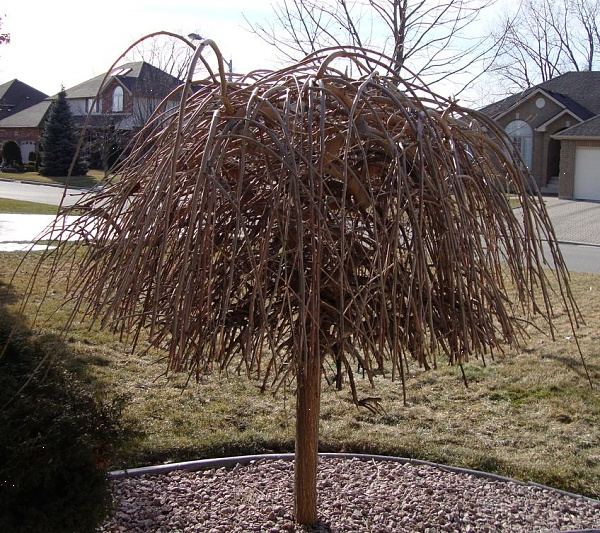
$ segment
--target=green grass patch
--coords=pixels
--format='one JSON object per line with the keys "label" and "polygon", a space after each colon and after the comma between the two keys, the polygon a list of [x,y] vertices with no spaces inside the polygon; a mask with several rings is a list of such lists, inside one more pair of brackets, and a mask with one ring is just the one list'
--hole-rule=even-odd
{"label": "green grass patch", "polygon": [[58,210],[58,206],[40,203],[8,199],[0,198],[0,213],[7,214],[45,214],[56,215]]}
{"label": "green grass patch", "polygon": [[49,177],[43,176],[36,172],[26,172],[20,173],[4,172],[0,172],[0,179],[6,179],[20,181],[30,181],[42,184],[56,184],[63,185],[68,184],[69,187],[90,188],[100,183],[104,178],[104,172],[97,170],[89,170],[86,176],[73,176],[69,178],[65,176],[57,177]]}
{"label": "green grass patch", "polygon": [[[427,372],[413,366],[407,379],[408,405],[403,406],[401,384],[377,375],[375,392],[366,381],[359,380],[359,396],[381,396],[384,412],[376,415],[352,405],[348,390],[339,392],[323,383],[320,450],[325,451],[351,451],[400,455],[490,471],[524,480],[530,480],[600,498],[600,334],[596,328],[600,320],[600,275],[572,274],[572,289],[588,325],[579,330],[579,340],[596,388],[590,389],[568,326],[568,316],[557,306],[558,339],[555,343],[532,327],[530,340],[521,350],[498,355],[485,366],[474,360],[464,366],[470,386],[464,387],[460,370],[440,363],[438,370]],[[136,436],[116,448],[110,467],[132,467],[155,463],[248,453],[293,451],[295,407],[293,387],[275,397],[269,392],[261,395],[258,381],[233,372],[209,375],[186,386],[186,375],[163,376],[165,353],[151,349],[144,355],[132,355],[129,342],[83,323],[75,325],[66,340],[69,348],[67,366],[84,383],[106,400],[124,395],[130,399],[123,409],[123,422]],[[59,332],[68,314],[68,307],[59,308],[63,301],[60,283],[55,284],[40,311],[37,328],[44,333]],[[35,264],[36,253],[26,259],[16,277],[13,290],[21,295]],[[0,254],[0,279],[9,279],[23,254]],[[42,282],[31,303],[39,302],[44,286]]]}

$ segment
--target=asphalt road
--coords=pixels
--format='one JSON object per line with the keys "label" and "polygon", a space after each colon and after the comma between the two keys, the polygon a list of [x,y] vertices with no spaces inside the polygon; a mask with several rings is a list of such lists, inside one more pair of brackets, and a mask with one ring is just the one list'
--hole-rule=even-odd
{"label": "asphalt road", "polygon": [[[55,186],[36,185],[12,181],[0,181],[0,198],[17,200],[41,203],[59,206],[64,192],[64,188]],[[74,204],[81,195],[83,191],[76,189],[67,189],[67,193],[63,205],[68,206]]]}

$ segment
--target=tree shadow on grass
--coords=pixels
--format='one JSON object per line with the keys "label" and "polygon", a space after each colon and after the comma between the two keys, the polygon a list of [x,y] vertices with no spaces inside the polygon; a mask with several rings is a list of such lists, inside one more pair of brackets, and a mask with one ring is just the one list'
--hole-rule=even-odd
{"label": "tree shadow on grass", "polygon": [[564,356],[553,354],[547,354],[543,356],[543,358],[558,362],[576,373],[583,381],[587,382],[588,378],[586,371],[586,366],[593,383],[597,383],[598,379],[600,379],[600,364],[590,362],[589,357],[585,359],[585,368],[582,362],[581,358]]}
{"label": "tree shadow on grass", "polygon": [[8,307],[20,298],[5,284],[0,281],[0,531],[35,532],[93,531],[107,514],[111,501],[106,471],[114,447],[125,434],[119,423],[121,405],[100,401],[68,368],[67,362],[72,355],[64,341],[55,335],[36,335],[29,329],[23,317]]}

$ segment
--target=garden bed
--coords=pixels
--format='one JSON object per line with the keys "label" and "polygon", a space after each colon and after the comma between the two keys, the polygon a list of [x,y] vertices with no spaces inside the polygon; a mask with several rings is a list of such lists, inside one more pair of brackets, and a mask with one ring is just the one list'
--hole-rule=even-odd
{"label": "garden bed", "polygon": [[[600,526],[600,502],[564,494],[547,488],[444,469],[432,465],[356,459],[322,458],[319,467],[319,524],[315,531],[348,532],[368,531],[374,533],[432,531],[520,532],[570,530]],[[169,473],[117,479],[112,483],[117,506],[113,515],[100,529],[103,533],[122,531],[200,531],[212,533],[267,531],[271,533],[302,531],[293,521],[293,467],[291,462],[282,460],[266,460],[230,469],[216,468],[197,472],[173,471]]]}

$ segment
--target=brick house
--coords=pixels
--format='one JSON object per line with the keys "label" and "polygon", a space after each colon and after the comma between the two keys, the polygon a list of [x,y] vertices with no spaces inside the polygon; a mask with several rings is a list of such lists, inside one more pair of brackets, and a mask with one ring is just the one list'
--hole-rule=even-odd
{"label": "brick house", "polygon": [[495,119],[511,138],[519,150],[524,161],[542,192],[557,193],[563,198],[600,200],[600,70],[599,71],[570,72],[484,107],[481,111]]}
{"label": "brick house", "polygon": [[[46,94],[17,79],[15,79],[0,85],[0,121],[31,107],[49,97]],[[29,151],[35,151],[35,132],[29,131],[21,131],[11,139],[18,142],[21,147],[22,155],[27,158]],[[9,139],[7,135],[4,135],[0,132],[1,143]]]}
{"label": "brick house", "polygon": [[[127,134],[141,128],[150,115],[164,98],[181,83],[178,79],[144,61],[125,64],[114,69],[101,87],[105,74],[102,74],[66,90],[66,98],[72,112],[75,125],[82,127],[90,110],[91,114],[88,126],[92,132],[109,126],[120,132]],[[38,150],[45,119],[52,102],[57,96],[47,97],[43,95],[44,99],[0,119],[0,143],[13,139],[20,145],[24,161],[28,160],[29,152]],[[177,101],[172,101],[169,106],[176,106]]]}

